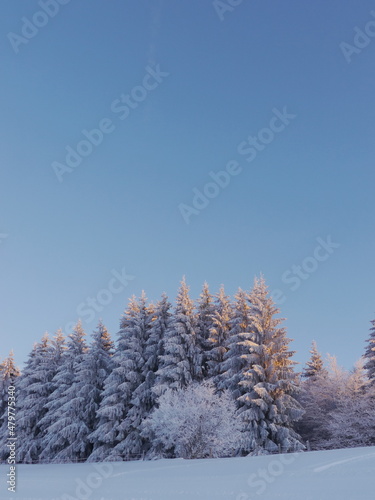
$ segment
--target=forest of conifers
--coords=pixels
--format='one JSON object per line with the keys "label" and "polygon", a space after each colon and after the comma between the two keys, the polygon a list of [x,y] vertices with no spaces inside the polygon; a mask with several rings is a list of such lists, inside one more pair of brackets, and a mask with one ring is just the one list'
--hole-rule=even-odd
{"label": "forest of conifers", "polygon": [[[94,461],[168,457],[201,458],[215,456],[229,456],[370,445],[375,445],[375,321],[373,321],[365,353],[350,372],[339,367],[334,356],[324,360],[313,341],[310,359],[302,370],[297,368],[286,332],[263,278],[256,278],[250,291],[239,290],[232,301],[222,288],[212,296],[206,283],[196,303],[190,298],[188,285],[183,279],[173,309],[165,294],[157,304],[150,304],[145,294],[131,300],[121,319],[117,340],[113,342],[105,326],[100,321],[88,344],[80,321],[66,338],[60,329],[52,339],[46,334],[35,344],[21,373],[15,366],[12,353],[0,366],[1,401],[0,416],[0,460],[7,460],[12,435],[16,437],[16,459],[18,463]],[[8,409],[10,390],[15,398],[15,426]]]}

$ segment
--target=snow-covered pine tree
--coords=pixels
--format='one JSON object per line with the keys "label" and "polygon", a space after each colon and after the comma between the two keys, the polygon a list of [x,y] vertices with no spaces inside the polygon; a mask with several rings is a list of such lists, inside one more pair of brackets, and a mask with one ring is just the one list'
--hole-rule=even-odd
{"label": "snow-covered pine tree", "polygon": [[[137,416],[136,422],[133,433],[140,434],[142,439],[141,444],[141,450],[139,447],[137,453],[144,455],[148,453],[152,446],[153,442],[153,437],[148,431],[143,428],[142,423],[149,415],[156,405],[156,395],[153,390],[156,378],[156,373],[159,368],[159,361],[163,353],[163,342],[165,333],[168,327],[171,316],[170,310],[171,306],[166,295],[163,294],[161,300],[155,305],[149,333],[146,343],[144,357],[145,361],[143,377],[144,381],[134,392],[132,403],[133,406],[129,413],[131,417]],[[138,435],[137,440],[139,444],[139,436]]]}
{"label": "snow-covered pine tree", "polygon": [[9,455],[9,448],[6,447],[8,437],[10,437],[8,429],[8,388],[15,385],[17,379],[20,375],[20,370],[15,366],[13,351],[11,351],[9,355],[0,365],[0,461],[4,460],[5,461]]}
{"label": "snow-covered pine tree", "polygon": [[223,366],[225,355],[228,349],[227,344],[231,328],[232,308],[229,298],[225,293],[224,287],[222,285],[215,299],[215,309],[211,317],[212,319],[212,324],[208,341],[209,345],[208,360],[208,375],[213,381],[216,387],[219,387],[221,377],[224,371]]}
{"label": "snow-covered pine tree", "polygon": [[3,422],[4,413],[8,406],[8,389],[10,385],[14,385],[16,380],[20,375],[20,370],[16,366],[14,360],[14,354],[12,350],[8,356],[0,365],[0,429]]}
{"label": "snow-covered pine tree", "polygon": [[224,359],[222,363],[221,373],[218,378],[218,388],[221,390],[228,389],[236,401],[244,392],[244,388],[238,384],[243,379],[243,375],[250,367],[245,357],[246,349],[241,343],[247,335],[250,339],[251,334],[250,329],[250,306],[246,292],[239,289],[235,296],[235,301],[233,307],[232,317],[230,320],[230,329],[227,341],[227,350],[224,355]]}
{"label": "snow-covered pine tree", "polygon": [[272,298],[268,296],[268,291],[263,277],[255,279],[254,286],[249,296],[249,301],[251,305],[250,318],[250,333],[242,333],[240,344],[248,351],[242,357],[246,362],[247,370],[243,372],[243,377],[239,384],[244,392],[238,399],[240,406],[238,411],[244,421],[244,438],[243,451],[254,453],[283,451],[281,452],[295,451],[303,448],[299,435],[293,430],[293,424],[303,415],[303,410],[294,397],[298,391],[298,377],[293,368],[296,363],[290,359],[295,352],[289,350],[290,339],[286,335],[286,329],[278,327],[283,320],[273,317],[280,312],[274,305]]}
{"label": "snow-covered pine tree", "polygon": [[80,362],[76,364],[76,371],[70,387],[66,389],[63,395],[66,400],[65,404],[60,408],[59,420],[65,424],[64,430],[59,432],[65,436],[75,437],[65,441],[63,447],[55,457],[60,461],[82,461],[88,458],[92,451],[92,444],[87,437],[96,429],[97,419],[96,413],[99,407],[105,379],[111,371],[112,344],[109,333],[100,320],[98,325],[92,336],[92,343],[82,357]]}
{"label": "snow-covered pine tree", "polygon": [[309,378],[303,381],[301,393],[299,398],[305,412],[301,420],[297,423],[296,428],[297,432],[302,436],[304,440],[308,440],[312,450],[331,448],[329,443],[330,437],[329,423],[331,418],[331,414],[335,411],[338,406],[340,401],[345,398],[348,390],[348,381],[350,376],[348,372],[339,366],[335,357],[328,355],[327,364],[328,369],[319,374],[313,379]]}
{"label": "snow-covered pine tree", "polygon": [[[145,367],[146,379],[150,379],[150,383],[153,385],[159,366],[160,358],[164,353],[163,346],[165,333],[169,326],[171,318],[171,305],[167,296],[163,293],[161,300],[155,305],[149,334],[146,344],[145,359],[146,360]],[[154,405],[151,401],[150,408]]]}
{"label": "snow-covered pine tree", "polygon": [[70,461],[77,459],[77,455],[67,456],[65,451],[74,440],[78,445],[79,439],[69,427],[71,423],[70,415],[66,408],[71,404],[72,395],[70,391],[79,368],[87,352],[87,348],[85,338],[85,333],[79,320],[74,328],[72,333],[68,336],[67,347],[62,355],[55,375],[52,380],[52,384],[53,392],[49,395],[48,400],[45,405],[47,412],[40,424],[45,431],[42,441],[42,451],[40,455],[41,460],[49,462],[57,462]]}
{"label": "snow-covered pine tree", "polygon": [[154,310],[153,306],[148,306],[146,296],[143,291],[138,303],[138,309],[137,314],[124,324],[120,332],[124,340],[122,353],[123,363],[126,368],[125,379],[121,386],[121,390],[126,408],[124,419],[118,426],[117,444],[110,453],[110,459],[115,460],[138,458],[145,452],[145,441],[141,435],[141,422],[148,413],[151,396],[149,387],[145,382],[147,373],[146,360],[146,348],[150,333]]}
{"label": "snow-covered pine tree", "polygon": [[310,351],[311,356],[309,361],[306,362],[306,365],[302,373],[303,378],[314,380],[317,376],[324,376],[324,374],[327,374],[327,370],[324,368],[324,364],[322,356],[317,347],[316,341],[313,341]]}
{"label": "snow-covered pine tree", "polygon": [[51,341],[52,351],[52,360],[56,374],[61,363],[62,365],[64,352],[66,351],[66,340],[62,329],[58,329]]}
{"label": "snow-covered pine tree", "polygon": [[[51,360],[51,375],[50,379],[48,383],[48,393],[47,404],[52,394],[56,388],[56,384],[54,383],[54,379],[60,366],[63,362],[63,356],[66,349],[66,341],[63,333],[60,328],[55,334],[50,344],[51,344],[50,354]],[[40,429],[40,438],[43,443],[43,441],[48,429],[45,421],[48,411],[46,411],[44,416],[41,419],[38,424]]]}
{"label": "snow-covered pine tree", "polygon": [[215,312],[215,307],[213,298],[210,292],[206,281],[203,286],[201,294],[197,302],[196,325],[196,342],[197,348],[200,352],[202,357],[202,378],[207,378],[209,370],[209,352],[211,346],[209,340],[211,331],[214,325],[213,320],[213,316]]}
{"label": "snow-covered pine tree", "polygon": [[370,330],[370,335],[368,341],[367,339],[368,344],[366,348],[364,356],[365,362],[364,368],[367,370],[367,374],[371,385],[375,387],[375,320],[372,321],[372,326]]}
{"label": "snow-covered pine tree", "polygon": [[114,346],[109,333],[101,319],[92,335],[92,341],[80,367],[75,384],[77,388],[77,401],[76,407],[78,411],[76,415],[80,417],[83,437],[87,444],[86,456],[88,457],[92,451],[92,442],[87,438],[98,426],[98,418],[97,414],[102,398],[105,381],[111,372],[113,367],[113,361],[112,361]]}
{"label": "snow-covered pine tree", "polygon": [[316,342],[313,340],[310,352],[311,356],[304,369],[302,373],[303,380],[301,384],[301,390],[297,398],[304,410],[304,414],[301,419],[296,425],[296,431],[300,434],[304,441],[308,442],[308,446],[315,446],[318,439],[323,440],[327,438],[327,431],[322,429],[326,416],[325,411],[323,411],[318,402],[320,401],[321,389],[329,376],[328,371],[324,366],[323,358],[318,350]]}
{"label": "snow-covered pine tree", "polygon": [[105,382],[100,406],[97,412],[98,422],[97,428],[90,436],[90,440],[93,444],[93,451],[87,461],[121,460],[126,456],[126,450],[121,447],[115,449],[125,438],[129,429],[127,429],[128,421],[124,424],[130,408],[130,402],[134,391],[141,382],[142,373],[144,362],[143,356],[148,326],[146,326],[150,320],[145,296],[143,293],[139,303],[134,295],[130,300],[128,307],[121,318],[116,349],[112,359],[113,367]]}
{"label": "snow-covered pine tree", "polygon": [[193,301],[189,298],[189,289],[183,277],[177,298],[175,310],[168,327],[165,333],[163,347],[164,351],[160,358],[160,364],[154,389],[156,395],[160,396],[167,388],[174,389],[185,387],[193,381],[197,381],[202,379],[202,356],[196,342],[196,331],[197,327]]}
{"label": "snow-covered pine tree", "polygon": [[21,373],[19,369],[15,364],[14,357],[14,353],[12,349],[9,354],[7,358],[1,363],[0,368],[0,378],[1,396],[7,394],[7,390],[9,385],[14,385],[16,378],[20,376]]}
{"label": "snow-covered pine tree", "polygon": [[42,450],[42,439],[43,435],[41,422],[46,414],[47,410],[45,406],[51,393],[51,382],[55,373],[55,368],[53,354],[53,349],[48,334],[45,334],[40,343],[36,344],[30,354],[22,375],[16,380],[17,413],[17,421],[16,425],[17,437],[17,461],[21,463],[31,463],[39,460],[39,457]]}

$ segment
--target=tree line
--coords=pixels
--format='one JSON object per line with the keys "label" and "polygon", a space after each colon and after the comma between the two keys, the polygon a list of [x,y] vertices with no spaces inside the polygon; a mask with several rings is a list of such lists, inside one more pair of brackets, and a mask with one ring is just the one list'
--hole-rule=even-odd
{"label": "tree line", "polygon": [[311,357],[301,373],[297,370],[287,333],[264,280],[256,277],[251,291],[239,290],[232,301],[222,288],[213,297],[206,283],[197,302],[191,300],[186,282],[182,280],[174,308],[164,293],[156,304],[149,303],[144,292],[139,298],[132,297],[121,319],[117,341],[113,342],[105,326],[100,321],[88,344],[80,321],[66,339],[60,329],[51,340],[47,333],[35,344],[21,373],[15,366],[12,354],[0,365],[0,389],[2,394],[0,412],[0,460],[5,461],[8,455],[7,391],[10,384],[16,387],[17,463],[96,461],[162,457],[202,458],[212,456],[236,456],[375,444],[375,320],[373,321],[367,348],[362,359],[351,373],[341,369],[332,356],[326,366],[314,342],[311,351]]}

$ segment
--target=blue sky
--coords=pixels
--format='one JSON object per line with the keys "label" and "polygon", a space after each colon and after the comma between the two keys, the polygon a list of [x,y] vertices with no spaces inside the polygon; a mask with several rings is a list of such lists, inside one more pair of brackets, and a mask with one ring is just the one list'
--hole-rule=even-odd
{"label": "blue sky", "polygon": [[[173,302],[183,274],[196,299],[205,280],[215,293],[222,282],[231,296],[240,287],[250,289],[255,275],[263,273],[271,291],[279,289],[280,307],[298,361],[305,362],[313,338],[322,352],[337,355],[340,363],[349,369],[363,352],[374,312],[374,137],[375,31],[371,24],[374,2],[337,1],[238,1],[220,14],[220,5],[206,0],[71,1],[59,6],[55,16],[44,15],[39,1],[3,1],[0,25],[0,45],[3,72],[0,82],[1,117],[0,280],[2,359],[13,348],[20,366],[45,331],[52,333],[83,316],[85,330],[91,334],[100,316],[113,335],[130,296],[145,290],[150,300],[157,300],[164,290]],[[84,135],[103,124],[107,126],[97,146],[79,146],[83,152],[93,149],[75,168],[66,164],[67,145],[76,150]],[[213,180],[210,172],[224,171],[230,161],[237,169],[226,187],[206,187]],[[257,155],[250,163],[239,151],[239,145],[259,135]],[[277,121],[278,132],[268,132],[276,110],[295,116],[287,124]],[[205,190],[216,195],[195,208],[194,193]],[[131,95],[127,112],[118,112],[119,101]],[[52,167],[55,161],[66,168],[60,179]],[[341,43],[348,43],[356,50],[345,58]],[[182,217],[181,203],[193,209],[189,217]],[[355,28],[366,29],[372,36],[356,37]],[[317,250],[329,237],[335,247]],[[45,26],[25,27],[28,21]],[[97,306],[89,305],[89,297],[95,298]]]}

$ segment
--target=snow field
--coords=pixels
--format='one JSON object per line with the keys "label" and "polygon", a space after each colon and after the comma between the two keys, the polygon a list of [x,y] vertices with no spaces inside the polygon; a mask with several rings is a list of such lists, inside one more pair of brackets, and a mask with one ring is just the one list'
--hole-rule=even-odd
{"label": "snow field", "polygon": [[0,465],[1,484],[0,491],[0,500],[223,500],[281,500],[370,500],[374,497],[375,447],[360,448],[241,458],[190,460],[177,459],[148,461],[69,464],[17,465],[17,493],[8,493],[6,487],[6,476],[9,466]]}

